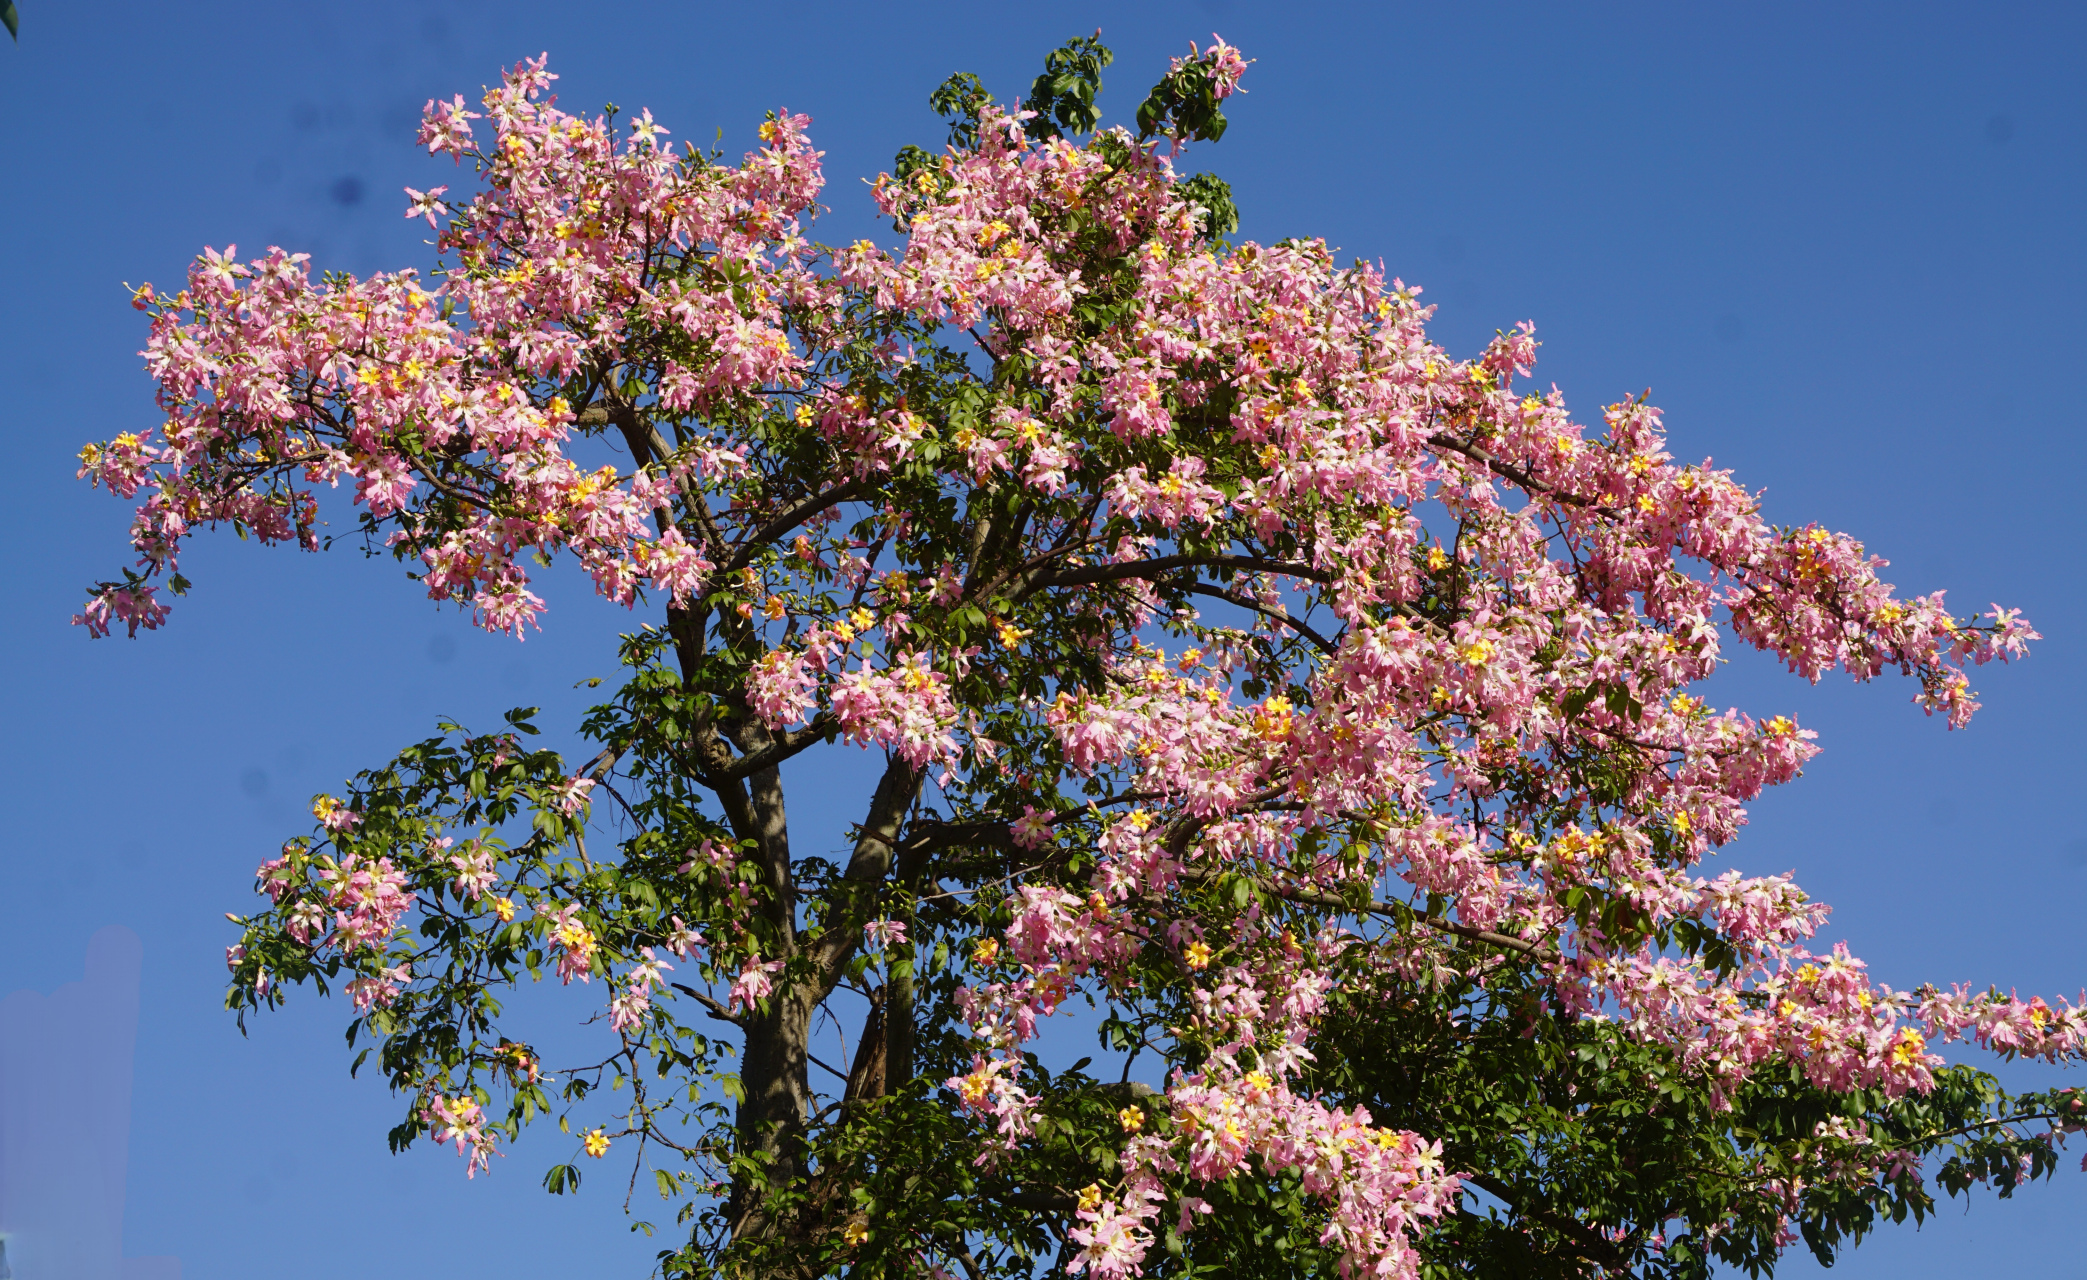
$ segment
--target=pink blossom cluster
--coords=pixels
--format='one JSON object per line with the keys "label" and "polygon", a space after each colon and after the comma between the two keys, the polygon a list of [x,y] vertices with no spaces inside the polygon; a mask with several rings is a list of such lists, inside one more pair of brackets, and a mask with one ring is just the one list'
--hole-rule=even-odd
{"label": "pink blossom cluster", "polygon": [[467,1093],[449,1097],[436,1093],[430,1095],[420,1117],[433,1133],[437,1144],[454,1144],[459,1154],[467,1157],[467,1178],[474,1177],[477,1170],[487,1167],[495,1150],[495,1138],[485,1130],[487,1118],[481,1104]]}
{"label": "pink blossom cluster", "polygon": [[[313,282],[306,256],[274,249],[250,262],[207,250],[176,295],[141,289],[137,302],[155,317],[146,356],[168,420],[152,437],[128,435],[83,451],[81,473],[127,497],[147,489],[132,534],[147,579],[171,570],[191,529],[229,521],[267,541],[317,546],[315,485],[351,484],[354,501],[395,524],[393,540],[419,557],[430,596],[470,604],[482,626],[519,631],[543,609],[523,564],[528,555],[573,551],[601,594],[628,605],[647,582],[673,600],[699,594],[713,565],[677,528],[653,525],[679,489],[732,465],[707,441],[626,471],[581,465],[569,453],[576,411],[546,388],[590,363],[624,357],[641,328],[671,333],[708,354],[699,368],[665,362],[659,392],[666,404],[712,408],[762,387],[791,384],[804,365],[781,325],[781,307],[831,295],[835,284],[808,272],[799,226],[822,182],[799,116],[779,116],[764,128],[764,146],[737,169],[678,162],[647,115],[619,147],[606,119],[584,120],[555,110],[542,58],[518,66],[485,96],[483,112],[431,101],[420,137],[430,150],[471,162],[488,184],[470,203],[453,206],[417,192],[408,217],[454,211],[438,245],[456,261],[432,291],[411,272]],[[104,585],[79,620],[101,635],[115,622],[155,628],[165,616],[151,585]],[[697,250],[762,278],[745,296],[694,289],[656,269],[662,255]],[[489,121],[493,136],[481,144],[473,120]]]}
{"label": "pink blossom cluster", "polygon": [[[327,904],[334,912],[330,942],[345,953],[381,948],[395,935],[400,919],[416,902],[404,873],[387,858],[370,859],[349,852],[337,860],[320,859],[317,877]],[[262,867],[264,880],[278,863],[269,863]]]}
{"label": "pink blossom cluster", "polygon": [[620,1034],[626,1034],[640,1028],[650,1007],[653,991],[667,985],[662,973],[675,967],[657,958],[652,947],[642,947],[639,952],[642,957],[625,976],[626,987],[610,1001],[611,1027]]}
{"label": "pink blossom cluster", "polygon": [[831,695],[832,709],[843,734],[848,740],[893,750],[918,768],[954,757],[959,747],[953,733],[959,717],[948,692],[949,676],[931,667],[927,653],[913,652],[899,655],[886,669],[876,669],[864,663],[841,677]]}

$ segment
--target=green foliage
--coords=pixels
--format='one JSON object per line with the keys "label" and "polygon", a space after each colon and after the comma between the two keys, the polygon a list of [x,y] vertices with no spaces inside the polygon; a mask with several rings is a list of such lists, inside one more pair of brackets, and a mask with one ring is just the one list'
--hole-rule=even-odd
{"label": "green foliage", "polygon": [[1221,139],[1228,125],[1213,81],[1201,62],[1190,60],[1175,68],[1152,89],[1136,113],[1139,135],[1143,137],[1165,136],[1181,141]]}
{"label": "green foliage", "polygon": [[990,101],[990,96],[976,75],[966,72],[954,74],[931,94],[930,104],[937,114],[950,120],[949,146],[966,150],[977,145],[980,110]]}
{"label": "green foliage", "polygon": [[1217,240],[1237,232],[1239,219],[1229,183],[1208,172],[1194,175],[1177,184],[1176,191],[1203,212],[1202,230],[1209,239]]}
{"label": "green foliage", "polygon": [[1113,62],[1113,53],[1099,41],[1099,32],[1094,36],[1073,38],[1046,56],[1044,71],[1035,78],[1024,108],[1036,114],[1025,124],[1029,136],[1037,140],[1090,133],[1098,127],[1101,116],[1095,101],[1102,87],[1101,70]]}

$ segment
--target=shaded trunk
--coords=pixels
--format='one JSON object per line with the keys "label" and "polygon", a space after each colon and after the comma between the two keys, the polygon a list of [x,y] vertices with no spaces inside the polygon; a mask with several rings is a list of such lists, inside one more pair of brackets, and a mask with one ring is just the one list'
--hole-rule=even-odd
{"label": "shaded trunk", "polygon": [[[809,1102],[808,1041],[818,993],[800,984],[781,981],[767,1001],[767,1012],[751,1011],[746,1021],[740,1078],[743,1093],[736,1118],[739,1152],[762,1160],[770,1183],[785,1184],[802,1177]],[[763,901],[760,914],[762,959],[787,963],[797,955],[795,924],[796,906],[783,793],[778,769],[768,768],[750,777],[746,803],[756,849]],[[758,1190],[743,1176],[736,1178],[728,1214],[740,1236],[766,1236],[778,1226],[763,1211]],[[755,751],[766,745],[765,734],[754,733],[739,745]]]}
{"label": "shaded trunk", "polygon": [[[746,1023],[741,1078],[744,1094],[737,1111],[739,1152],[762,1159],[767,1167],[767,1181],[777,1184],[791,1183],[804,1175],[804,1145],[809,1097],[806,1053],[814,1007],[808,991],[783,987],[771,998],[769,1014]],[[729,1213],[738,1236],[760,1238],[780,1226],[764,1214],[760,1192],[743,1177],[736,1179]]]}
{"label": "shaded trunk", "polygon": [[888,1068],[888,1027],[886,1017],[886,998],[883,989],[872,992],[872,1006],[863,1028],[844,1092],[844,1104],[850,1104],[883,1096],[887,1090]]}

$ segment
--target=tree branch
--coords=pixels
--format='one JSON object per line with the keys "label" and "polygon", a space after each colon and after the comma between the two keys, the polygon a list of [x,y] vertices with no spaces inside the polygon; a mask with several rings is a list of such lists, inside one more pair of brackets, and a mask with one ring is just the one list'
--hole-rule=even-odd
{"label": "tree branch", "polygon": [[1430,445],[1459,454],[1479,463],[1493,473],[1509,480],[1528,491],[1541,494],[1557,502],[1599,510],[1599,504],[1577,495],[1566,493],[1530,475],[1521,468],[1494,458],[1480,445],[1461,442],[1445,433],[1436,433],[1427,438]]}
{"label": "tree branch", "polygon": [[762,546],[766,545],[816,512],[860,496],[868,487],[860,479],[850,479],[825,491],[812,496],[779,514],[741,541],[740,549],[716,570],[719,577],[735,572],[750,562]]}
{"label": "tree branch", "polygon": [[1285,613],[1270,610],[1251,598],[1213,585],[1192,581],[1180,585],[1188,592],[1220,599],[1261,615],[1291,628],[1329,657],[1337,653],[1337,647],[1309,626]]}
{"label": "tree branch", "polygon": [[1091,585],[1141,578],[1151,580],[1182,568],[1222,568],[1261,573],[1272,573],[1319,582],[1331,581],[1333,574],[1306,564],[1267,560],[1251,556],[1184,554],[1140,561],[1084,566],[1030,578],[1025,584],[1018,598],[1025,599],[1046,588]]}

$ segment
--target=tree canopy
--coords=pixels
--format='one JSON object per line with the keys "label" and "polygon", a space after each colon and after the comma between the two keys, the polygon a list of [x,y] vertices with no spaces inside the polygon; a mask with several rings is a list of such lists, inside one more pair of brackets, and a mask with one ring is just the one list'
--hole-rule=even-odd
{"label": "tree canopy", "polygon": [[[518,64],[478,103],[430,102],[419,139],[476,175],[470,197],[408,190],[441,250],[435,274],[314,275],[305,254],[205,251],[178,292],[138,288],[165,425],[84,449],[81,473],[137,504],[134,567],[94,588],[78,621],[97,635],[163,626],[184,540],[206,526],[318,550],[324,511],[352,499],[366,547],[397,557],[431,598],[519,636],[546,611],[533,577],[566,555],[635,619],[579,757],[541,748],[529,709],[492,728],[451,725],[358,777],[257,872],[266,899],[227,956],[241,1019],[307,985],[351,1000],[350,1048],[405,1100],[392,1145],[452,1144],[473,1176],[505,1149],[543,1151],[552,1193],[620,1160],[661,1221],[663,1275],[1704,1276],[1719,1262],[1762,1275],[1798,1239],[1822,1257],[1953,1192],[2049,1174],[2082,1102],[2071,1089],[2020,1097],[1934,1051],[1944,1041],[2072,1062],[2087,1039],[2081,1008],[1963,986],[1891,990],[1841,947],[1812,946],[1825,911],[1785,876],[1697,875],[1764,787],[1797,777],[1815,735],[1690,695],[1732,641],[1773,652],[1799,676],[1903,674],[1953,727],[1976,710],[1965,669],[2021,655],[2036,635],[2013,610],[1957,617],[1937,595],[1899,599],[1861,542],[1817,525],[1773,527],[1727,471],[1678,461],[1644,396],[1607,405],[1591,430],[1534,383],[1530,324],[1459,360],[1429,340],[1421,291],[1313,240],[1242,244],[1227,185],[1180,169],[1192,145],[1218,140],[1247,61],[1221,40],[1176,60],[1123,126],[1098,106],[1109,49],[1085,37],[1056,50],[1018,106],[960,74],[934,92],[948,146],[904,149],[873,192],[900,241],[828,247],[810,238],[824,179],[805,116],[773,112],[740,162],[673,143],[655,120],[559,111],[544,58]],[[783,777],[866,748],[882,766],[838,855],[793,844]],[[583,1000],[592,1057],[546,1061],[547,1003],[512,996],[541,982]],[[1099,1033],[1090,1057],[1054,1073],[1034,1051],[1055,1016]],[[818,1060],[820,1027],[844,1025],[845,1059]]]}

